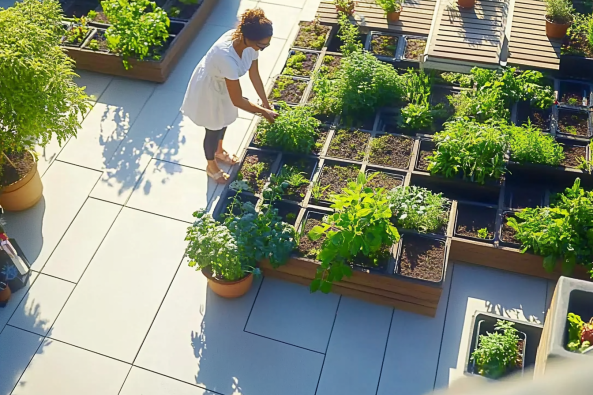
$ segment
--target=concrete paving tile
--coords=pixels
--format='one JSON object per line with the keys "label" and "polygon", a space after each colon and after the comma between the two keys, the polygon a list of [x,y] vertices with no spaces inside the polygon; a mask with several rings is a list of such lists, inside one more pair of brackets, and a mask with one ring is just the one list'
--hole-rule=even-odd
{"label": "concrete paving tile", "polygon": [[90,192],[100,176],[100,172],[67,163],[56,161],[51,166],[42,179],[44,187],[43,198],[32,208],[26,211],[5,213],[3,218],[6,222],[5,229],[10,236],[16,239],[34,270],[41,271],[43,267],[58,243],[85,202]]}
{"label": "concrete paving tile", "polygon": [[[370,394],[376,392],[380,377],[380,372],[383,361],[393,309],[388,307],[371,304],[363,301],[342,296],[339,306],[316,395],[336,394],[347,395]],[[356,374],[349,374],[347,380],[343,379],[345,372],[356,372]]]}
{"label": "concrete paving tile", "polygon": [[220,298],[208,290],[206,278],[183,262],[134,364],[134,365],[224,394],[291,395],[314,394],[324,355],[246,333],[243,329],[257,292],[258,280],[247,295],[237,299]]}
{"label": "concrete paving tile", "polygon": [[2,364],[0,371],[0,395],[10,395],[14,387],[18,381],[36,352],[44,338],[42,337],[7,325],[0,334],[0,360]]}
{"label": "concrete paving tile", "polygon": [[[152,160],[141,178],[126,206],[188,222],[193,222],[192,215],[197,209],[206,208],[217,186],[216,182],[209,178],[204,170],[200,170],[164,161]],[[200,150],[195,155],[204,155]]]}
{"label": "concrete paving tile", "polygon": [[471,322],[476,312],[489,312],[515,319],[536,322],[543,322],[543,316],[546,300],[547,280],[510,273],[484,267],[455,263],[449,300],[435,386],[436,389],[445,388],[457,380],[464,377],[464,369],[467,362],[468,344],[471,333]]}
{"label": "concrete paving tile", "polygon": [[297,8],[299,9],[304,7],[305,3],[305,0],[260,0],[260,3],[257,5],[260,6],[264,4],[272,4]]}
{"label": "concrete paving tile", "polygon": [[179,109],[183,100],[183,93],[172,91],[155,91],[145,105],[132,127],[126,135],[112,157],[107,163],[103,175],[91,193],[91,196],[119,204],[125,204],[139,179],[180,113]]}
{"label": "concrete paving tile", "polygon": [[38,145],[35,149],[38,159],[37,165],[40,176],[44,177],[43,176],[53,162],[58,156],[62,149],[66,144],[68,140],[60,143],[55,136],[45,147]]}
{"label": "concrete paving tile", "polygon": [[394,394],[421,395],[429,393],[433,390],[436,374],[449,293],[453,271],[453,265],[449,265],[445,282],[443,286],[443,291],[436,314],[434,318],[424,316],[395,309],[393,317],[377,395],[390,395]]}
{"label": "concrete paving tile", "polygon": [[77,85],[81,87],[85,87],[85,93],[90,96],[91,101],[96,102],[101,96],[114,78],[114,77],[106,74],[102,74],[83,70],[77,70],[76,72],[80,78],[74,78]]}
{"label": "concrete paving tile", "polygon": [[288,7],[290,6],[259,2],[258,7],[263,9],[267,18],[271,20],[274,24],[274,29],[273,36],[277,38],[284,39],[288,38],[292,30],[296,26],[301,12],[300,8]]}
{"label": "concrete paving tile", "polygon": [[121,206],[95,199],[89,198],[84,205],[43,269],[43,273],[75,283],[79,281],[83,273],[121,209]]}
{"label": "concrete paving tile", "polygon": [[42,394],[77,395],[117,395],[131,367],[125,363],[63,343],[46,339],[41,346],[15,388],[11,395],[38,395]]}
{"label": "concrete paving tile", "polygon": [[0,309],[0,332],[4,328],[19,305],[22,300],[26,295],[30,287],[34,282],[38,275],[38,272],[32,271],[28,281],[26,285],[21,289],[13,293],[9,302],[5,307]]}
{"label": "concrete paving tile", "polygon": [[41,336],[45,336],[53,324],[74,288],[75,284],[64,280],[42,274],[40,274],[23,299],[10,319],[9,324],[15,327],[35,333]]}
{"label": "concrete paving tile", "polygon": [[114,78],[97,103],[84,120],[76,138],[70,139],[57,158],[63,161],[99,170],[103,169],[110,160],[139,114],[145,104],[154,90],[155,85],[142,81]]}
{"label": "concrete paving tile", "polygon": [[214,25],[218,25],[226,27],[229,29],[236,28],[241,16],[245,10],[255,8],[258,2],[251,0],[219,0],[218,5],[217,3],[207,20],[207,23]]}
{"label": "concrete paving tile", "polygon": [[165,394],[176,395],[216,395],[214,393],[199,387],[192,385],[158,374],[133,366],[119,395],[161,395]]}
{"label": "concrete paving tile", "polygon": [[49,337],[131,363],[134,359],[180,263],[183,256],[186,244],[184,240],[187,225],[178,221],[130,209],[124,209],[117,219],[49,333]]}
{"label": "concrete paving tile", "polygon": [[290,283],[271,278],[266,278],[261,286],[246,327],[246,331],[322,353],[326,352],[339,300],[339,295],[335,294],[310,293],[309,287]]}

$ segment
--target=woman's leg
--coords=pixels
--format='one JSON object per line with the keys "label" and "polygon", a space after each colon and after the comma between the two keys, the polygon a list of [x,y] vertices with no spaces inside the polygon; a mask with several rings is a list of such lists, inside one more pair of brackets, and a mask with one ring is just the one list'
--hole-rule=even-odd
{"label": "woman's leg", "polygon": [[[206,132],[203,147],[204,145],[204,150],[207,161],[208,162],[207,169],[211,174],[218,174],[221,170],[217,163],[215,159],[215,155],[220,141],[220,136],[224,130],[212,130],[206,129]],[[217,180],[217,182],[224,183],[228,179],[228,175],[224,173],[223,177]]]}
{"label": "woman's leg", "polygon": [[216,154],[222,155],[224,152],[223,145],[223,141],[224,137],[227,127],[226,127],[221,130],[220,131],[219,136],[219,140],[217,146]]}

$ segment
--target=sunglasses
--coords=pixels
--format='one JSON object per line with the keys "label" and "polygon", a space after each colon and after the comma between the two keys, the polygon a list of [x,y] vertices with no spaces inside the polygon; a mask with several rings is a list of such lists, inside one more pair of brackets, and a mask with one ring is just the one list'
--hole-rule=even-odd
{"label": "sunglasses", "polygon": [[[261,51],[265,50],[266,48],[270,46],[270,44],[264,44],[256,43],[256,45],[259,49]],[[245,38],[243,40],[245,44],[246,46],[247,44],[247,42]]]}

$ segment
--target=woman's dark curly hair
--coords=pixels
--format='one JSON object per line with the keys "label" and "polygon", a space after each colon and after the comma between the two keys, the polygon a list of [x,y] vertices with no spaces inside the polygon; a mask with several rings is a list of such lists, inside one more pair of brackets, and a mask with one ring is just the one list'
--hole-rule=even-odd
{"label": "woman's dark curly hair", "polygon": [[247,9],[241,16],[241,20],[237,28],[233,34],[232,38],[242,40],[246,38],[253,41],[258,41],[268,37],[271,37],[273,33],[272,22],[265,16],[264,12],[261,8]]}

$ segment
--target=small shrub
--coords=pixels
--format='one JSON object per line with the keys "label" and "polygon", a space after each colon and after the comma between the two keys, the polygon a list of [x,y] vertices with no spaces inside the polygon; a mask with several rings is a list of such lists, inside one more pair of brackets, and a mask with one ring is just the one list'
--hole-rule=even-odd
{"label": "small shrub", "polygon": [[558,166],[564,159],[564,153],[561,145],[555,141],[554,137],[541,133],[539,129],[529,123],[523,127],[515,126],[509,126],[508,128],[511,138],[510,142],[511,150],[511,156],[512,160],[521,163],[526,163],[543,164],[553,166]]}
{"label": "small shrub", "polygon": [[285,151],[301,153],[309,153],[314,145],[317,134],[316,130],[320,125],[320,121],[314,118],[312,109],[308,107],[296,107],[292,108],[282,103],[280,112],[274,123],[262,122],[258,125],[258,131],[260,140],[263,145],[277,147]]}
{"label": "small shrub", "polygon": [[550,22],[554,23],[563,24],[570,23],[573,18],[574,9],[570,0],[545,0],[546,6],[546,17]]}
{"label": "small shrub", "polygon": [[338,21],[339,25],[338,38],[342,41],[342,45],[339,50],[345,55],[358,51],[362,51],[363,45],[360,40],[360,33],[358,28],[355,24],[351,23],[345,15],[341,15]]}
{"label": "small shrub", "polygon": [[520,339],[518,335],[518,332],[513,323],[499,319],[495,327],[496,332],[480,335],[478,348],[472,354],[471,359],[475,362],[478,369],[478,373],[484,376],[495,379],[500,377],[512,368],[517,366],[517,362],[519,355],[518,343]]}
{"label": "small shrub", "polygon": [[396,187],[387,193],[387,197],[389,204],[398,226],[406,229],[410,229],[425,233],[439,231],[448,221],[448,210],[450,205],[450,201],[443,197],[441,193],[433,193],[427,189],[415,186]]}

